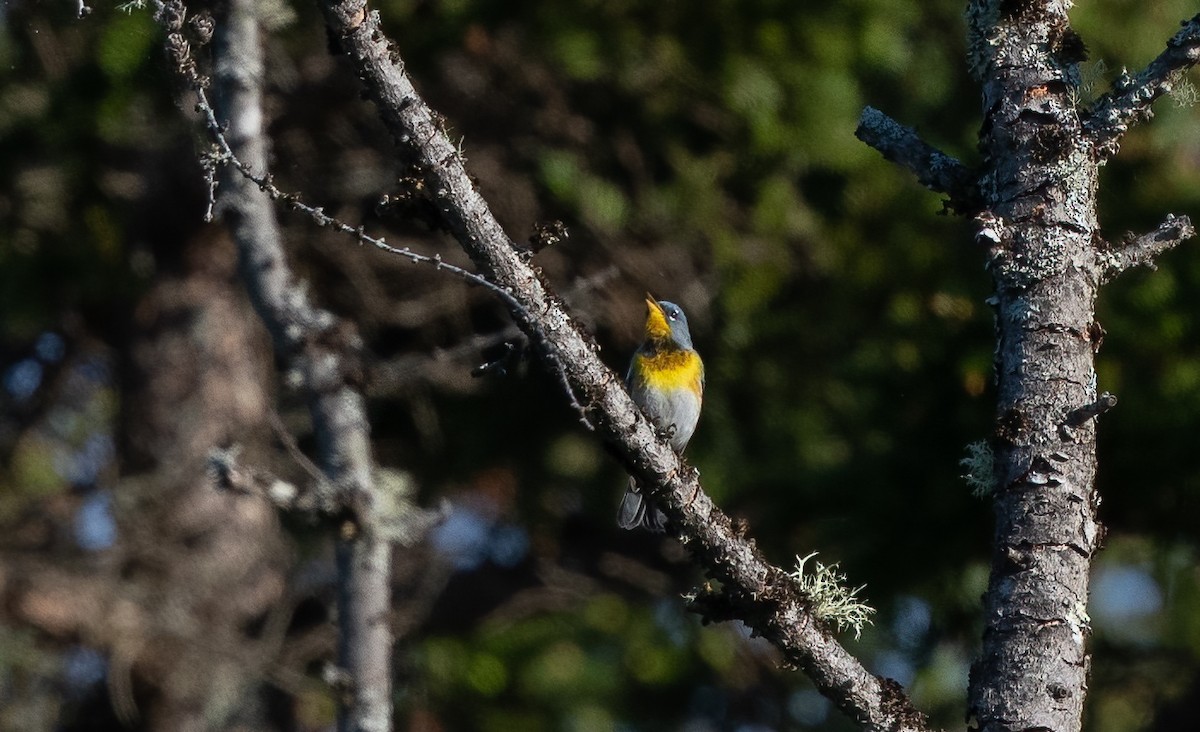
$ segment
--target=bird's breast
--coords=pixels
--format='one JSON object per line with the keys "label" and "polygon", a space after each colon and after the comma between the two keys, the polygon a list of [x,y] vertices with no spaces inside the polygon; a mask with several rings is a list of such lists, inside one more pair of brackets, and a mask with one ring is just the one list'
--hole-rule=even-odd
{"label": "bird's breast", "polygon": [[646,388],[662,391],[686,389],[699,394],[703,385],[703,366],[700,358],[695,351],[685,350],[664,350],[651,354],[641,353],[635,354],[634,373]]}
{"label": "bird's breast", "polygon": [[672,351],[642,352],[635,355],[630,374],[630,393],[635,403],[659,429],[671,429],[670,444],[675,451],[680,452],[685,448],[697,424],[702,403],[703,365],[698,355],[693,351],[676,350]]}

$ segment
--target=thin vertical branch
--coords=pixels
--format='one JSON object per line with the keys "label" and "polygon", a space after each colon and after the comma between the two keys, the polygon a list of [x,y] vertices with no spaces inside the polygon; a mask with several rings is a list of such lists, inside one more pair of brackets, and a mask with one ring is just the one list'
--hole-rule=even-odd
{"label": "thin vertical branch", "polygon": [[[238,250],[240,268],[253,304],[271,334],[276,349],[286,362],[289,380],[306,393],[318,445],[319,462],[333,489],[323,500],[325,510],[344,516],[337,545],[339,652],[341,704],[339,730],[385,732],[391,729],[390,543],[375,531],[377,519],[372,455],[364,399],[357,385],[360,371],[360,343],[353,327],[311,304],[289,267],[270,197],[228,165],[221,172],[218,207],[232,231]],[[229,126],[226,134],[232,149],[248,166],[265,173],[267,145],[263,131],[262,79],[263,61],[255,0],[229,0],[215,36],[216,109]],[[175,6],[177,17],[182,22],[183,7]]]}

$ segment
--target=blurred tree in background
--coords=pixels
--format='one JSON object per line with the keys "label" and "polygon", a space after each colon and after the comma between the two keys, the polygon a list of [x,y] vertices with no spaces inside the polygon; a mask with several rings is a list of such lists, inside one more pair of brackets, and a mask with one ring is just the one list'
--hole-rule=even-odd
{"label": "blurred tree in background", "polygon": [[[880,612],[853,650],[877,672],[900,680],[938,725],[959,726],[986,578],[990,513],[958,476],[965,447],[991,430],[992,322],[983,300],[989,288],[968,222],[938,215],[942,203],[852,137],[859,111],[868,102],[911,124],[948,152],[973,163],[980,101],[966,75],[960,2],[711,3],[394,1],[377,4],[429,102],[448,117],[485,195],[510,233],[522,240],[537,222],[562,219],[571,237],[536,258],[619,370],[638,341],[644,291],[683,304],[709,371],[704,415],[688,454],[721,507],[745,518],[778,564],[814,550],[843,568]],[[189,108],[168,73],[150,14],[101,5],[80,21],[73,5],[13,1],[0,7],[0,605],[0,729],[175,729],[181,714],[217,729],[319,729],[331,723],[335,697],[320,675],[331,654],[331,555],[326,529],[207,487],[203,459],[212,446],[237,442],[255,460],[304,481],[284,434],[312,450],[304,411],[274,377],[266,341],[235,278],[232,246],[219,226],[202,224],[205,195]],[[799,675],[780,669],[773,649],[726,626],[700,628],[679,597],[701,579],[673,541],[616,531],[612,520],[624,477],[579,428],[554,379],[531,367],[473,380],[470,373],[516,338],[501,307],[483,292],[342,241],[282,214],[295,264],[322,304],[359,324],[371,355],[372,430],[378,459],[429,506],[448,499],[453,510],[424,547],[400,554],[396,569],[398,727],[423,730],[852,729]],[[1102,516],[1110,535],[1096,566],[1090,612],[1096,628],[1088,730],[1189,729],[1200,709],[1200,580],[1196,568],[1200,483],[1189,429],[1200,412],[1200,259],[1187,247],[1164,258],[1159,272],[1130,275],[1107,288],[1098,318],[1108,332],[1099,360],[1101,386],[1122,398],[1100,426]],[[277,183],[400,244],[457,262],[464,257],[437,234],[377,203],[399,185],[387,137],[347,69],[328,54],[323,26],[309,4],[271,0],[267,87]],[[1104,172],[1101,218],[1110,235],[1151,228],[1165,211],[1197,213],[1200,117],[1194,107],[1165,101]],[[1092,54],[1086,70],[1097,94],[1121,66],[1142,67],[1193,7],[1177,0],[1153,7],[1107,0],[1081,4],[1073,17]]]}

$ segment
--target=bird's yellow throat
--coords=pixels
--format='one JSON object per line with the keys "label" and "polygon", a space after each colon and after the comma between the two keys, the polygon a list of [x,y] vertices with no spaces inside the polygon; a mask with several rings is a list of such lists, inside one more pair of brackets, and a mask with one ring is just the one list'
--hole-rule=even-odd
{"label": "bird's yellow throat", "polygon": [[646,299],[647,307],[647,319],[645,325],[645,332],[647,340],[663,340],[671,336],[671,329],[669,324],[661,307],[649,295]]}
{"label": "bird's yellow throat", "polygon": [[662,390],[689,388],[697,392],[701,389],[702,367],[701,358],[692,350],[670,349],[650,354],[637,353],[634,358],[634,369],[649,387]]}

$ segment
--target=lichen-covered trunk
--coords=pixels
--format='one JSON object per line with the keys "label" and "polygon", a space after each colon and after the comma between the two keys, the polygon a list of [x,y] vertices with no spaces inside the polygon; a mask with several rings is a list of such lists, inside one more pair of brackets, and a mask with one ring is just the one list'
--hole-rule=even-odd
{"label": "lichen-covered trunk", "polygon": [[990,247],[988,263],[996,286],[998,409],[993,438],[995,529],[990,585],[984,599],[986,626],[981,656],[971,672],[970,711],[980,730],[1080,730],[1089,660],[1086,644],[1090,631],[1086,610],[1090,561],[1097,547],[1095,426],[1087,406],[1097,403],[1094,357],[1102,332],[1094,321],[1094,304],[1100,277],[1095,255],[1097,158],[1082,134],[1075,96],[1074,67],[1082,48],[1067,24],[1065,4],[1028,2],[1012,4],[974,3],[968,17],[972,25],[973,61],[984,90],[984,124],[981,140],[987,163],[981,188],[987,211],[979,217],[979,239]]}

